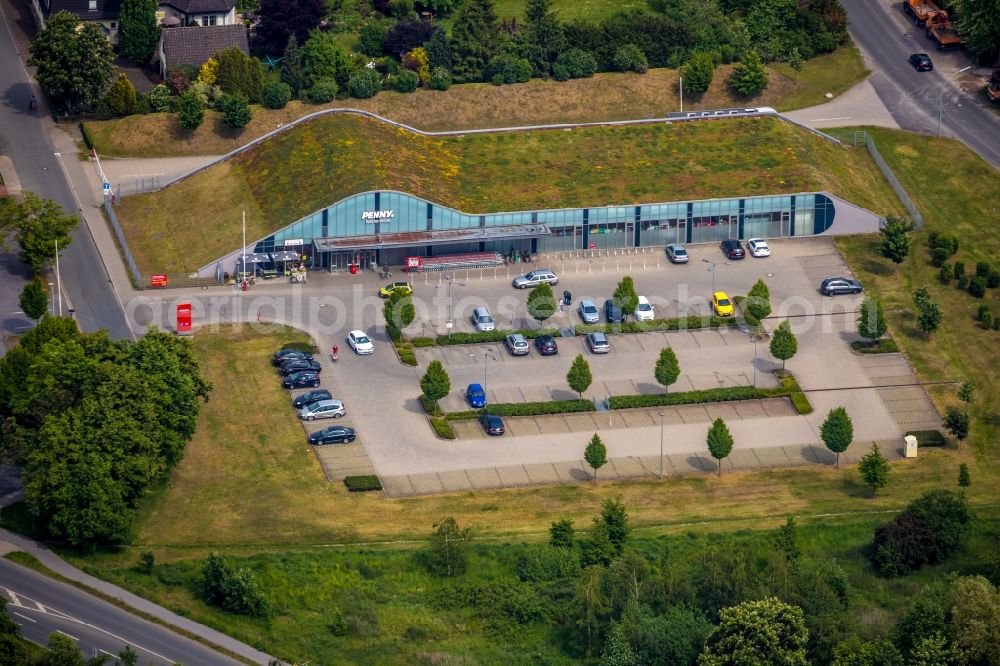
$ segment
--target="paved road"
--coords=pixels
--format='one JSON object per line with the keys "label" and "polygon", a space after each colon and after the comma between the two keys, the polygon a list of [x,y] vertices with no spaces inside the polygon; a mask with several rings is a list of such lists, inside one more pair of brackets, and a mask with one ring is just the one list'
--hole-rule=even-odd
{"label": "paved road", "polygon": [[[23,189],[55,201],[68,212],[79,213],[80,207],[68,182],[61,155],[57,155],[46,129],[47,121],[40,115],[27,110],[33,92],[4,13],[0,34],[0,146],[0,152],[13,160]],[[72,236],[73,242],[61,255],[62,291],[73,305],[81,329],[88,332],[106,328],[113,338],[124,338],[132,335],[87,225],[82,221]],[[19,292],[24,280],[23,274],[9,270],[9,262],[1,262],[2,283]],[[65,160],[76,160],[76,154],[66,154]]]}
{"label": "paved road", "polygon": [[[1000,168],[1000,121],[975,95],[962,92],[958,89],[959,70],[972,64],[962,51],[943,53],[937,51],[932,41],[925,37],[922,30],[904,15],[897,0],[843,0],[849,19],[849,32],[868,58],[873,73],[869,79],[900,128],[937,135],[939,110],[941,117],[941,134],[959,139],[988,162]],[[935,64],[933,72],[916,72],[908,63],[908,56],[916,51],[930,54]]]}
{"label": "paved road", "polygon": [[6,600],[8,615],[21,626],[23,634],[31,641],[44,645],[50,632],[60,631],[74,639],[86,656],[102,653],[116,655],[128,643],[139,655],[141,664],[184,664],[212,666],[229,666],[240,663],[166,629],[141,619],[75,588],[47,577],[8,560],[0,560],[0,592]]}

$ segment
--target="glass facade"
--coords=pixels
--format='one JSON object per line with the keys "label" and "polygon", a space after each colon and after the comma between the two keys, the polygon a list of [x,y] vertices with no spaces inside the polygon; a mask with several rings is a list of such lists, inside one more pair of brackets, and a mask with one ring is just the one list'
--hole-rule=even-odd
{"label": "glass facade", "polygon": [[[257,242],[253,251],[266,253],[293,247],[313,256],[314,265],[332,266],[340,264],[336,259],[316,257],[315,239],[345,239],[344,255],[362,252],[380,263],[394,262],[408,255],[452,254],[457,252],[508,251],[514,248],[534,253],[573,250],[661,246],[671,243],[711,243],[725,239],[770,238],[821,234],[832,226],[837,211],[833,199],[820,193],[586,208],[560,209],[506,213],[474,214],[458,211],[397,191],[377,191],[351,196],[312,214]],[[339,254],[337,249],[317,254]]]}

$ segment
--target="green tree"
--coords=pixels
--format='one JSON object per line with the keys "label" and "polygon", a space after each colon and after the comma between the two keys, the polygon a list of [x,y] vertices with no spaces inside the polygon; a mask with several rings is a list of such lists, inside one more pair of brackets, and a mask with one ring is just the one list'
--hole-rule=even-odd
{"label": "green tree", "polygon": [[796,564],[801,558],[802,553],[799,546],[796,525],[793,517],[789,516],[783,526],[779,529],[775,539],[775,544],[778,550],[782,553],[789,564]]}
{"label": "green tree", "polygon": [[660,666],[694,666],[697,662],[697,658],[714,626],[700,614],[684,606],[675,605],[668,607],[661,615],[641,621],[636,631],[636,649],[641,663]]}
{"label": "green tree", "polygon": [[955,408],[949,408],[943,420],[943,427],[958,440],[960,445],[969,434],[970,424],[968,415],[964,412]]}
{"label": "green tree", "polygon": [[773,335],[769,346],[770,352],[774,357],[782,361],[782,370],[785,370],[785,362],[793,357],[797,352],[797,339],[792,331],[788,320],[783,320],[775,331]]}
{"label": "green tree", "polygon": [[587,567],[595,565],[607,566],[612,561],[616,554],[616,550],[610,539],[607,525],[595,518],[589,538],[581,543],[581,550],[580,561],[582,566]]}
{"label": "green tree", "polygon": [[709,451],[712,456],[718,460],[718,475],[721,476],[721,460],[725,458],[731,453],[734,443],[733,437],[725,423],[721,418],[717,418],[709,428],[706,439]]}
{"label": "green tree", "polygon": [[582,354],[578,354],[573,361],[567,375],[567,383],[571,389],[577,392],[581,400],[582,398],[582,393],[588,389],[592,382],[592,374],[588,363]]}
{"label": "green tree", "polygon": [[806,649],[808,633],[801,609],[772,598],[744,602],[736,606],[725,608],[720,611],[720,622],[709,638],[707,646],[699,659],[699,666],[743,666],[758,665],[807,666]]}
{"label": "green tree", "polygon": [[664,387],[665,394],[668,392],[669,386],[675,383],[679,377],[680,373],[679,363],[674,350],[670,347],[664,347],[660,353],[654,369],[654,375],[658,383]]}
{"label": "green tree", "polygon": [[77,646],[75,641],[67,635],[59,632],[49,633],[47,646],[48,652],[45,663],[50,666],[85,666],[86,663]]}
{"label": "green tree", "polygon": [[712,53],[700,51],[695,51],[691,56],[689,62],[682,67],[681,72],[685,92],[700,94],[708,91],[714,76],[716,65],[716,56]]}
{"label": "green tree", "polygon": [[891,641],[884,639],[863,643],[856,639],[841,644],[835,651],[832,666],[906,666],[903,657],[899,650]]}
{"label": "green tree", "polygon": [[242,129],[250,122],[252,115],[247,98],[242,95],[243,94],[227,94],[223,96],[219,103],[219,107],[222,112],[222,122],[227,126],[234,129]]}
{"label": "green tree", "polygon": [[178,120],[181,127],[189,132],[194,132],[204,122],[204,104],[196,92],[189,89],[180,95],[178,105]]}
{"label": "green tree", "polygon": [[0,211],[0,239],[13,231],[14,237],[20,248],[20,260],[31,267],[37,275],[45,264],[55,258],[57,243],[60,250],[64,250],[72,240],[69,235],[79,222],[78,216],[64,214],[61,207],[53,201],[41,198],[31,192],[24,192],[21,203],[4,206]]}
{"label": "green tree", "polygon": [[868,453],[862,457],[859,463],[859,470],[866,485],[869,485],[872,489],[872,496],[874,497],[878,489],[884,487],[888,482],[889,464],[882,455],[877,445],[873,443]]}
{"label": "green tree", "polygon": [[595,433],[589,442],[584,453],[584,458],[587,463],[594,471],[593,478],[593,483],[596,484],[598,470],[607,463],[607,450],[601,438]]}
{"label": "green tree", "polygon": [[517,34],[525,54],[531,63],[537,76],[545,76],[549,74],[559,54],[565,47],[565,39],[562,27],[557,16],[551,11],[550,0],[528,0],[525,9],[524,19]]}
{"label": "green tree", "polygon": [[742,97],[749,98],[755,96],[765,89],[768,83],[768,75],[756,49],[750,49],[743,56],[733,71],[729,83]]}
{"label": "green tree", "polygon": [[609,608],[603,580],[603,572],[600,567],[585,568],[576,582],[573,596],[568,605],[569,624],[577,630],[571,633],[571,639],[585,655],[591,655],[601,646],[601,636],[606,625]]}
{"label": "green tree", "polygon": [[1000,623],[1000,591],[987,579],[982,576],[963,576],[954,581],[952,588],[953,605],[951,621],[949,627],[956,650],[961,657],[961,663],[970,664],[1000,664],[1000,646],[996,639],[995,629]]}
{"label": "green tree", "polygon": [[450,390],[450,379],[441,362],[437,360],[430,362],[427,370],[420,380],[420,385],[424,395],[430,400],[436,402],[449,394]]}
{"label": "green tree", "polygon": [[914,227],[910,221],[899,217],[887,217],[880,231],[882,235],[882,241],[880,247],[880,252],[882,256],[892,261],[896,266],[896,273],[898,277],[898,267],[907,257],[910,251],[911,243],[910,233]]}
{"label": "green tree", "polygon": [[961,656],[944,635],[939,633],[921,637],[918,641],[909,655],[908,666],[958,666],[962,663]]}
{"label": "green tree", "polygon": [[556,548],[572,548],[575,543],[575,531],[572,520],[566,519],[561,519],[551,523],[549,530],[550,537],[549,541],[549,545]]}
{"label": "green tree", "polygon": [[621,623],[613,623],[605,642],[600,662],[601,666],[635,666],[639,663],[637,657]]}
{"label": "green tree", "polygon": [[1000,14],[994,0],[954,0],[949,8],[954,7],[957,17],[956,26],[965,41],[964,49],[977,56],[985,56],[996,53],[997,46],[1000,42]]}
{"label": "green tree", "polygon": [[975,383],[971,380],[966,380],[960,386],[957,393],[958,398],[965,404],[965,412],[968,416],[969,404],[973,402],[976,388]]}
{"label": "green tree", "polygon": [[828,449],[836,454],[836,466],[839,470],[839,455],[847,449],[853,440],[853,422],[844,407],[838,407],[830,410],[827,418],[821,426],[821,437]]}
{"label": "green tree", "polygon": [[104,98],[111,112],[117,116],[125,116],[134,114],[137,109],[137,99],[136,92],[132,84],[124,73],[120,73],[118,77],[109,89]]}
{"label": "green tree", "polygon": [[38,277],[26,283],[19,297],[19,304],[25,315],[37,322],[40,319],[45,315],[48,308],[48,298],[41,281]]}
{"label": "green tree", "polygon": [[752,316],[758,320],[762,320],[768,316],[771,312],[769,288],[761,277],[755,283],[750,290],[744,302],[744,307]]}
{"label": "green tree", "polygon": [[142,573],[149,575],[153,573],[155,565],[155,555],[150,551],[144,551],[139,555],[138,570]]}
{"label": "green tree", "polygon": [[15,666],[20,666],[27,663],[27,654],[21,636],[20,628],[8,615],[6,611],[7,600],[0,597],[0,663]]}
{"label": "green tree", "polygon": [[282,60],[280,64],[280,81],[288,85],[291,89],[294,97],[298,97],[300,93],[306,86],[307,81],[303,65],[301,53],[299,47],[298,41],[293,34],[289,38],[284,51]]}
{"label": "green tree", "polygon": [[543,322],[554,314],[557,309],[558,305],[552,291],[551,286],[545,283],[541,283],[532,288],[527,299],[527,309],[529,314],[539,322]]}
{"label": "green tree", "polygon": [[432,71],[436,69],[441,68],[449,72],[449,77],[452,64],[451,46],[444,30],[440,28],[435,28],[430,38],[424,47],[428,56],[428,63],[429,67]]}
{"label": "green tree", "polygon": [[796,77],[802,70],[804,66],[804,59],[801,53],[797,47],[793,47],[789,52],[787,56],[787,61],[789,65],[795,73]]}
{"label": "green tree", "polygon": [[260,61],[248,55],[236,46],[221,50],[213,56],[218,63],[218,69],[215,82],[227,95],[240,95],[250,102],[259,103],[262,97],[264,72]]}
{"label": "green tree", "polygon": [[113,63],[114,55],[110,45],[95,22],[81,22],[75,15],[65,11],[61,11],[48,19],[45,29],[39,32],[29,47],[30,57],[27,64],[37,67],[35,77],[42,89],[60,109],[68,112],[92,105],[99,100],[115,70]]}
{"label": "green tree", "polygon": [[158,25],[156,16],[157,6],[156,0],[122,0],[118,19],[119,25],[119,45],[121,54],[141,66],[148,64],[151,60],[160,37],[160,29]]}
{"label": "green tree", "polygon": [[117,655],[118,661],[121,666],[137,666],[139,658],[138,654],[130,645],[126,645]]}
{"label": "green tree", "polygon": [[867,297],[862,304],[860,315],[858,322],[858,335],[870,341],[873,346],[884,336],[888,329],[887,324],[881,304],[877,299],[871,297]]}
{"label": "green tree", "polygon": [[971,484],[971,480],[969,471],[968,466],[965,462],[960,464],[958,479],[958,485],[963,488],[968,488]]}
{"label": "green tree", "polygon": [[390,335],[394,339],[398,338],[402,331],[415,320],[415,307],[413,302],[412,295],[406,294],[402,291],[394,290],[383,306],[383,312]]}
{"label": "green tree", "polygon": [[638,295],[635,288],[633,279],[629,276],[625,276],[618,284],[613,294],[614,299],[621,309],[624,314],[628,315],[634,313],[638,304]]}
{"label": "green tree", "polygon": [[613,546],[616,554],[621,555],[631,530],[628,520],[628,514],[620,495],[603,500],[601,514],[594,518],[594,525],[601,524],[606,527],[609,540]]}
{"label": "green tree", "polygon": [[332,32],[324,32],[317,30],[312,33],[301,49],[301,58],[307,81],[310,86],[321,80],[335,80],[341,90],[347,88],[354,69],[350,59],[344,52],[337,41],[337,35]]}
{"label": "green tree", "polygon": [[359,99],[365,99],[373,97],[381,90],[382,81],[378,72],[372,69],[364,68],[360,68],[351,73],[347,83],[347,90],[352,97]]}
{"label": "green tree", "polygon": [[482,80],[487,65],[492,58],[500,52],[502,37],[493,0],[466,0],[459,9],[452,27],[451,34],[453,72],[458,82],[472,82]]}
{"label": "green tree", "polygon": [[292,95],[291,87],[287,84],[278,80],[277,82],[270,82],[264,85],[262,97],[262,103],[266,108],[273,109],[283,109],[291,99]]}
{"label": "green tree", "polygon": [[452,577],[464,574],[468,565],[468,553],[471,537],[471,528],[460,529],[454,518],[448,517],[439,524],[435,525],[430,540],[430,551],[428,561],[432,572],[441,576]]}

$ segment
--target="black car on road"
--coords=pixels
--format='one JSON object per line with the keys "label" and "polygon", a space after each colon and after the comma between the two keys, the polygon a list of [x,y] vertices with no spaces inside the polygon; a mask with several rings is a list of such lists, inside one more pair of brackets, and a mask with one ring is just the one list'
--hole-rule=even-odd
{"label": "black car on road", "polygon": [[287,389],[298,388],[317,388],[320,384],[320,378],[317,373],[310,371],[302,371],[282,377],[282,386]]}
{"label": "black car on road", "polygon": [[744,259],[746,255],[743,247],[740,241],[735,239],[728,239],[721,242],[720,246],[727,259],[733,259],[735,260]]}
{"label": "black car on road", "polygon": [[823,295],[830,296],[841,294],[859,294],[862,290],[862,286],[857,280],[841,277],[831,277],[823,280],[821,284],[820,290]]}
{"label": "black car on road", "polygon": [[306,371],[310,371],[318,373],[322,371],[322,366],[317,360],[296,359],[294,360],[285,360],[279,367],[281,374],[285,376],[298,372]]}
{"label": "black car on road", "polygon": [[321,400],[329,400],[333,398],[329,390],[325,389],[317,389],[315,390],[311,390],[296,397],[292,402],[292,406],[298,410],[305,406]]}
{"label": "black car on road", "polygon": [[910,64],[918,71],[932,71],[933,67],[933,63],[928,55],[923,53],[917,53],[910,55],[909,60]]}
{"label": "black car on road", "polygon": [[558,354],[558,347],[555,338],[551,335],[541,335],[535,338],[534,343],[535,346],[540,355],[554,355]]}
{"label": "black car on road", "polygon": [[500,436],[504,434],[505,430],[503,422],[500,416],[492,414],[484,414],[480,416],[480,422],[487,434],[493,436]]}
{"label": "black car on road", "polygon": [[279,366],[284,362],[290,360],[310,360],[314,357],[306,352],[294,349],[285,348],[274,353],[272,360],[272,365]]}
{"label": "black car on road", "polygon": [[618,303],[613,299],[607,299],[604,304],[604,310],[606,321],[609,323],[625,322],[626,317]]}
{"label": "black car on road", "polygon": [[319,431],[309,434],[309,443],[313,445],[321,445],[339,443],[348,443],[353,442],[356,438],[356,433],[354,429],[346,426],[330,426]]}

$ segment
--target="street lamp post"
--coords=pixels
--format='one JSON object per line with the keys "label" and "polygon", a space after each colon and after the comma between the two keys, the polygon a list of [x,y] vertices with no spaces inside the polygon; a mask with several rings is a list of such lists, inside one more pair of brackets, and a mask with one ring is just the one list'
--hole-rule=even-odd
{"label": "street lamp post", "polygon": [[659,411],[660,423],[660,447],[659,470],[659,479],[663,480],[663,469],[664,459],[663,455],[664,437],[664,413]]}
{"label": "street lamp post", "polygon": [[757,386],[757,346],[758,336],[755,331],[755,334],[753,335],[754,349],[754,356],[752,364],[753,366],[753,386],[756,390]]}
{"label": "street lamp post", "polygon": [[[711,267],[709,270],[712,274],[712,292],[714,296],[715,290],[715,277],[716,269],[719,264],[710,260],[707,258],[703,258],[702,261],[711,265]],[[727,265],[731,262],[726,261],[720,265]]]}
{"label": "street lamp post", "polygon": [[[937,136],[940,137],[942,136],[942,127],[943,105],[943,101],[946,91],[942,91],[941,95],[939,97],[939,104],[938,123]],[[958,71],[957,73],[960,74],[966,71],[973,66],[970,65]]]}
{"label": "street lamp post", "polygon": [[484,370],[483,388],[485,393],[487,383],[487,376],[488,364],[487,362],[489,359],[498,360],[490,354],[495,350],[492,348],[488,348],[481,354],[468,353],[469,357],[474,359],[479,356],[483,356]]}
{"label": "street lamp post", "polygon": [[451,332],[454,325],[453,319],[452,296],[452,289],[453,275],[447,275],[445,276],[448,286],[448,316],[446,324],[449,342],[450,340]]}

